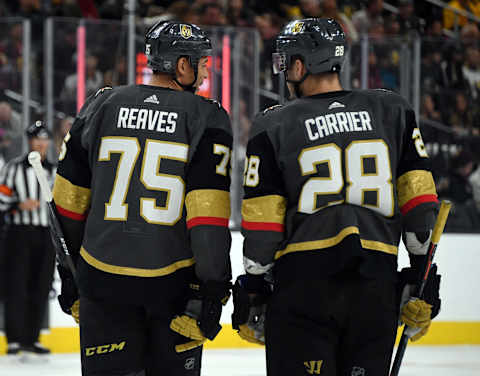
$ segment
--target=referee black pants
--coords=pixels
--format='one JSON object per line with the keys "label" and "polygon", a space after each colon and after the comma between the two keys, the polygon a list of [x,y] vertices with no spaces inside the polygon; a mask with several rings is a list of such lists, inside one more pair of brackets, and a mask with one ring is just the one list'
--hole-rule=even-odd
{"label": "referee black pants", "polygon": [[12,225],[8,230],[5,245],[6,256],[5,261],[6,270],[5,277],[5,328],[8,343],[18,342],[22,345],[31,345],[38,340],[42,322],[48,302],[48,297],[53,276],[55,255],[48,228],[38,226]]}

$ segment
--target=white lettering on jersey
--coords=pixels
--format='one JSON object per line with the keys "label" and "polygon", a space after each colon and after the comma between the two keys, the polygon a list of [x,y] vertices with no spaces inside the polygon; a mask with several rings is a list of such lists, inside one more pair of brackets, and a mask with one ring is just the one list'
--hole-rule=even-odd
{"label": "white lettering on jersey", "polygon": [[178,113],[147,109],[129,108],[121,107],[118,113],[117,124],[117,128],[138,129],[154,131],[165,133],[175,133],[178,117]]}
{"label": "white lettering on jersey", "polygon": [[305,126],[309,140],[314,141],[319,139],[336,133],[351,132],[371,131],[372,127],[370,114],[366,111],[361,111],[357,112],[340,112],[318,116],[314,118],[305,119]]}

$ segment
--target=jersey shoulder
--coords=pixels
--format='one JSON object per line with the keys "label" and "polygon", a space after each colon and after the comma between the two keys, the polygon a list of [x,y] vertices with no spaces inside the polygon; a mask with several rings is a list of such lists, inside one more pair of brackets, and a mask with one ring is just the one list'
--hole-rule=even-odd
{"label": "jersey shoulder", "polygon": [[97,111],[98,108],[121,87],[114,88],[107,86],[97,90],[96,93],[87,98],[84,104],[78,114],[76,118],[86,118],[90,116]]}
{"label": "jersey shoulder", "polygon": [[289,112],[288,108],[292,105],[290,103],[285,105],[281,104],[277,104],[266,108],[256,114],[250,132],[250,139],[261,133],[265,131],[272,131],[279,125],[280,125],[285,116]]}
{"label": "jersey shoulder", "polygon": [[198,107],[198,111],[201,115],[205,116],[206,122],[205,128],[214,128],[221,129],[225,131],[230,134],[232,133],[229,114],[221,104],[220,102],[214,99],[207,98],[197,95],[193,95]]}
{"label": "jersey shoulder", "polygon": [[371,97],[376,98],[380,101],[387,106],[400,106],[405,108],[406,110],[411,109],[411,106],[406,99],[397,93],[390,90],[384,89],[372,89],[368,90],[360,91],[359,92]]}

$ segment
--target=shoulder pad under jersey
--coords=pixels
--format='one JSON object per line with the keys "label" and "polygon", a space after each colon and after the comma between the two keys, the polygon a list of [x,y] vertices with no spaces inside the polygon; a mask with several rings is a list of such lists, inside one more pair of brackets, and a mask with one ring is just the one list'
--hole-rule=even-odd
{"label": "shoulder pad under jersey", "polygon": [[270,111],[271,111],[281,108],[279,107],[283,107],[283,105],[279,104],[275,105],[274,105],[267,108],[263,110],[262,114],[264,115],[268,113]]}
{"label": "shoulder pad under jersey", "polygon": [[107,86],[105,87],[101,88],[95,93],[95,97],[100,96],[98,95],[103,94],[104,91],[108,90],[112,90],[113,88],[109,86]]}
{"label": "shoulder pad under jersey", "polygon": [[214,99],[208,98],[202,96],[201,98],[202,98],[206,101],[217,105],[220,108],[222,108],[222,106],[220,102]]}

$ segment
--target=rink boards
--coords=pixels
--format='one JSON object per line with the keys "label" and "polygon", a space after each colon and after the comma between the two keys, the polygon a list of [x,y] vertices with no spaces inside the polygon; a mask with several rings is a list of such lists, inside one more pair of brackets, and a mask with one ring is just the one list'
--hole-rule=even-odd
{"label": "rink boards", "polygon": [[[478,296],[478,287],[480,287],[480,235],[462,234],[446,234],[442,238],[437,251],[436,260],[442,275],[441,288],[442,309],[438,317],[433,322],[427,336],[411,345],[480,344],[480,300]],[[50,314],[50,332],[42,334],[42,342],[56,352],[76,352],[79,348],[79,335],[72,318],[61,311],[56,302],[52,300]],[[240,339],[229,323],[232,310],[231,299],[222,313],[222,321],[224,328],[216,339],[205,346],[209,348],[234,348],[257,347]],[[235,232],[233,238],[231,255],[232,259],[232,270],[234,277],[242,272],[242,238],[240,234]],[[402,246],[399,253],[399,265],[404,266],[408,264],[408,255]],[[5,337],[0,335],[0,354],[5,352]]]}

